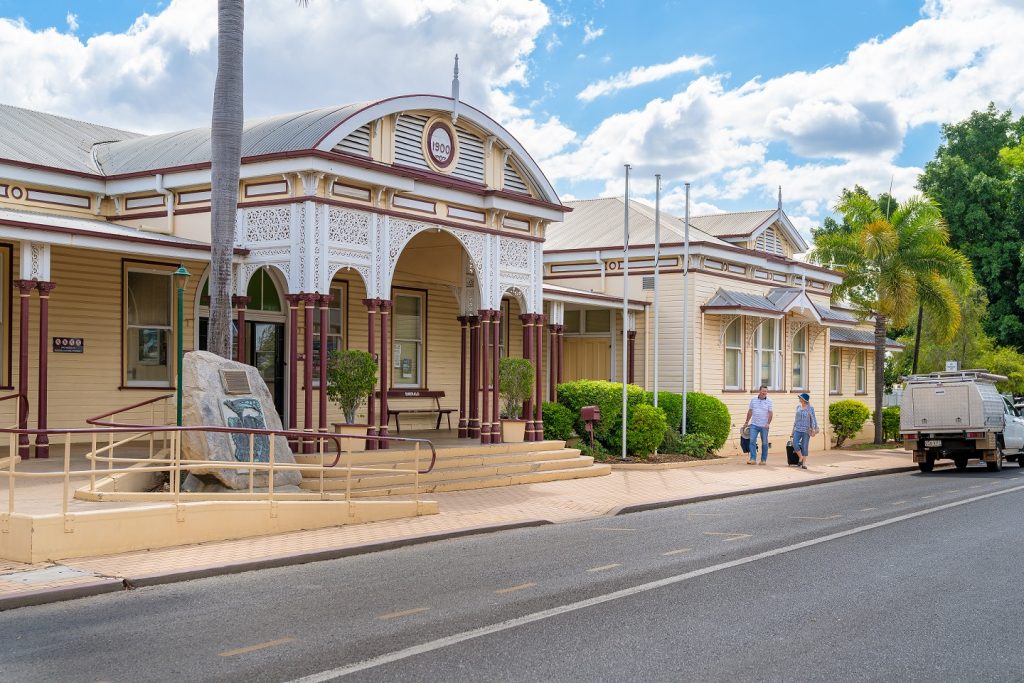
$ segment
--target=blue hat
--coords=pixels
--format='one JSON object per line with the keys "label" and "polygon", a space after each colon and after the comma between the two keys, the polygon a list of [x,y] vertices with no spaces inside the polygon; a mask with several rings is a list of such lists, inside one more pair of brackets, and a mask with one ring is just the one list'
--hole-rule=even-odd
{"label": "blue hat", "polygon": [[810,397],[809,393],[804,392],[806,393],[799,393],[798,398],[806,402],[810,402]]}

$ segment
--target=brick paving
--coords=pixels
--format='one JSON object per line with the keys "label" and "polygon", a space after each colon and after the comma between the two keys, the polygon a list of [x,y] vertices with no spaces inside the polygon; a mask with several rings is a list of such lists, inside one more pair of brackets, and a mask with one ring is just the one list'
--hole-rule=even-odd
{"label": "brick paving", "polygon": [[32,564],[0,560],[0,610],[7,598],[91,584],[112,584],[148,576],[200,571],[266,561],[302,562],[302,555],[359,547],[426,536],[542,520],[554,523],[604,516],[626,506],[761,489],[765,487],[824,481],[835,478],[911,466],[910,455],[901,449],[857,451],[831,451],[812,455],[808,471],[787,467],[783,455],[773,453],[769,466],[748,466],[741,458],[693,467],[649,471],[615,470],[603,477],[434,494],[428,497],[439,502],[440,514],[419,517],[145,551]]}

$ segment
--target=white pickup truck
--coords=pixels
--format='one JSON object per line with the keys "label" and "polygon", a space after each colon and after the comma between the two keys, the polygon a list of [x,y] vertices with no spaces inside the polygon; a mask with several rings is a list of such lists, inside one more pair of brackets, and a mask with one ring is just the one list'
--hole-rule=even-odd
{"label": "white pickup truck", "polygon": [[1012,403],[999,394],[995,384],[1007,379],[981,369],[913,375],[906,378],[900,414],[900,430],[905,449],[913,452],[913,460],[923,472],[931,472],[937,459],[951,459],[959,470],[966,469],[969,459],[981,459],[991,471],[1000,471],[1005,460],[1016,460],[1024,468],[1024,420]]}

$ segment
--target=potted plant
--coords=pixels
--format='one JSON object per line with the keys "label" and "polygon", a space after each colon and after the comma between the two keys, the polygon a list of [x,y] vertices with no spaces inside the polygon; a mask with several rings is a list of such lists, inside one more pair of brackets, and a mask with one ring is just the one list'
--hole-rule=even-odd
{"label": "potted plant", "polygon": [[[328,380],[327,392],[329,399],[343,411],[345,425],[335,423],[335,432],[366,437],[368,425],[356,423],[356,413],[374,389],[377,381],[378,365],[370,353],[359,350],[333,351],[330,355],[327,374]],[[352,439],[343,439],[342,448],[362,451],[365,447],[365,442]]]}
{"label": "potted plant", "polygon": [[502,400],[501,425],[502,441],[516,443],[525,441],[526,420],[520,419],[524,402],[531,399],[533,391],[534,369],[533,363],[529,359],[507,357],[500,360],[499,369],[499,393]]}

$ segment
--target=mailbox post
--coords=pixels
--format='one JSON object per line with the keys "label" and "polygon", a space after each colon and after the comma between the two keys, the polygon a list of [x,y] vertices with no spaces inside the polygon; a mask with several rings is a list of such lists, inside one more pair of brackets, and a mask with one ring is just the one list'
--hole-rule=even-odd
{"label": "mailbox post", "polygon": [[600,421],[601,417],[600,407],[595,405],[581,407],[581,418],[586,424],[586,430],[589,434],[591,447],[593,448],[594,444],[594,422]]}

